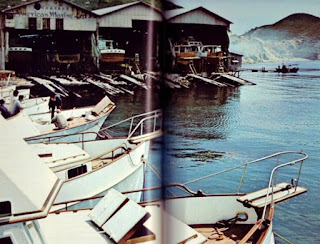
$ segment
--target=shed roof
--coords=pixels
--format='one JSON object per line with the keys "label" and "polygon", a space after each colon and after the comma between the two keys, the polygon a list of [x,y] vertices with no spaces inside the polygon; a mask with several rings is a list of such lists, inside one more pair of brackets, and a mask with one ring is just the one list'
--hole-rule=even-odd
{"label": "shed roof", "polygon": [[[34,0],[32,1],[31,1],[24,3],[11,7],[6,8],[1,11],[4,12],[4,13],[9,11],[23,7],[29,5],[34,4],[38,2],[45,1],[43,0]],[[56,1],[63,2],[83,11],[96,17],[97,15],[95,13],[88,10],[78,5],[66,0],[54,0]]]}
{"label": "shed roof", "polygon": [[17,214],[42,211],[46,205],[49,198],[51,198],[52,191],[59,180],[55,174],[47,167],[23,139],[19,132],[11,125],[10,121],[5,120],[1,115],[0,118],[0,156],[1,160],[0,165],[0,202],[10,201],[13,214]]}
{"label": "shed roof", "polygon": [[233,52],[229,52],[229,54],[236,56],[242,56],[240,57],[244,56],[244,55],[237,53]]}
{"label": "shed roof", "polygon": [[165,11],[164,15],[167,20],[169,21],[180,16],[189,14],[192,12],[199,11],[197,10],[202,10],[206,12],[216,18],[221,20],[222,21],[226,22],[226,24],[232,24],[232,22],[220,16],[205,8],[200,6],[200,7],[195,8],[191,9],[184,9],[186,8],[181,9],[177,9]]}
{"label": "shed roof", "polygon": [[114,12],[119,11],[121,10],[135,5],[142,4],[160,13],[162,12],[158,9],[140,0],[141,1],[137,1],[124,4],[114,6],[100,9],[94,10],[92,12],[100,16],[106,15]]}

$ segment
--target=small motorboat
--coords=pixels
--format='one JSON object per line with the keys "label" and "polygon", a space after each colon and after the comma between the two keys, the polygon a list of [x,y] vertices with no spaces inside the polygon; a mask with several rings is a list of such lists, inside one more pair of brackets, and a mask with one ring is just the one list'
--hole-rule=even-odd
{"label": "small motorboat", "polygon": [[[34,143],[54,141],[57,142],[72,142],[86,140],[94,140],[102,125],[108,116],[116,106],[106,95],[99,103],[94,106],[64,110],[61,112],[67,120],[67,127],[64,129],[58,129],[51,122],[51,112],[33,114],[29,115],[25,114],[23,110],[19,113],[7,119],[22,135],[28,143]],[[87,138],[83,138],[85,132],[91,132],[86,134]]]}
{"label": "small motorboat", "polygon": [[296,73],[300,70],[299,69],[298,67],[292,67],[292,65],[286,66],[284,63],[281,68],[279,65],[276,69],[276,72],[281,73]]}

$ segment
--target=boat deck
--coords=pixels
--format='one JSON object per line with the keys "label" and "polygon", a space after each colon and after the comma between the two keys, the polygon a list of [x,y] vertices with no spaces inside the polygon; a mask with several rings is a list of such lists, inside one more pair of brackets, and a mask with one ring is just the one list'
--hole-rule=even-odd
{"label": "boat deck", "polygon": [[[222,244],[226,244],[239,243],[239,242],[250,230],[253,226],[254,225],[246,224],[237,224],[227,227],[219,227],[216,225],[194,226],[192,226],[194,230],[201,234],[207,238],[207,242],[206,243],[210,244],[217,243]],[[258,232],[246,243],[256,243],[260,234],[257,233],[260,231],[256,231]]]}
{"label": "boat deck", "polygon": [[71,120],[68,121],[68,128],[75,127],[89,122],[88,121],[87,119],[83,117],[78,117],[80,118],[75,118]]}

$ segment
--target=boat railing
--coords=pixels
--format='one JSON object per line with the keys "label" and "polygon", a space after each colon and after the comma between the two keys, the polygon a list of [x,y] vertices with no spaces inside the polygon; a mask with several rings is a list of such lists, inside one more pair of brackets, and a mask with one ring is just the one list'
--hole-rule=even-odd
{"label": "boat railing", "polygon": [[126,119],[109,126],[102,128],[99,132],[100,135],[106,136],[110,136],[114,131],[117,127],[123,129],[125,124],[125,130],[127,130],[124,135],[128,138],[126,139],[136,143],[143,140],[149,140],[162,134],[162,111],[160,109],[137,115]]}
{"label": "boat railing", "polygon": [[[297,177],[298,178],[292,179],[292,185],[294,185],[295,192],[298,186],[301,174],[301,172],[304,160],[308,158],[308,156],[306,153],[302,152],[296,152],[303,156],[302,158],[290,161],[289,162],[280,164],[273,168],[270,175],[269,180],[265,202],[263,211],[262,218],[263,220],[265,217],[269,199],[271,196],[271,204],[274,204],[274,188],[275,182],[274,184],[275,177],[275,173],[281,168],[282,168],[295,165],[296,164],[300,164],[299,171]],[[285,152],[288,153],[295,153],[293,152]]]}
{"label": "boat railing", "polygon": [[[265,198],[265,202],[263,206],[262,219],[266,218],[265,217],[266,211],[269,204],[273,205],[275,203],[274,198],[275,191],[274,187],[277,183],[278,179],[274,174],[281,168],[292,166],[298,164],[300,165],[299,170],[297,174],[297,177],[291,180],[292,187],[294,187],[295,192],[297,188],[299,183],[302,168],[304,160],[308,158],[307,154],[303,152],[288,151],[278,152],[258,159],[241,164],[237,166],[220,171],[186,182],[182,184],[171,184],[165,187],[170,187],[174,186],[179,188],[183,191],[192,195],[208,195],[199,191],[196,193],[191,191],[190,189],[186,188],[186,185],[209,178],[213,177],[232,171],[243,168],[242,176],[239,183],[238,187],[237,194],[241,195],[241,189],[246,173],[248,169],[248,166],[262,162],[272,158],[276,158],[277,166],[272,169],[269,178],[268,186],[267,191]],[[281,155],[297,155],[302,156],[297,159],[285,162],[280,164],[279,160]],[[172,190],[169,192],[173,194]]]}
{"label": "boat railing", "polygon": [[[30,108],[40,104],[46,103],[48,102],[45,97],[39,97],[30,99],[24,101],[23,106],[24,104],[24,109]],[[33,115],[32,113],[31,115]]]}
{"label": "boat railing", "polygon": [[[303,157],[293,161],[291,161],[285,164],[293,165],[298,162],[302,161],[303,162],[308,156],[306,153],[302,152],[286,151],[282,151],[284,152],[278,152],[261,158],[245,163],[241,164],[237,166],[220,171],[195,179],[189,181],[184,183],[184,185],[187,185],[204,179],[209,178],[225,173],[241,168],[244,168],[243,171],[242,177],[239,184],[238,191],[236,192],[240,193],[241,187],[244,180],[247,169],[249,165],[255,164],[266,160],[272,158],[278,157],[282,155],[289,154],[295,154],[302,155]],[[300,176],[301,172],[299,172],[298,179]]]}
{"label": "boat railing", "polygon": [[[125,132],[115,136],[122,137],[133,143],[138,143],[142,141],[149,140],[153,139],[162,135],[162,110],[155,110],[153,111],[134,116],[106,127],[102,128],[98,133],[94,132],[79,132],[65,135],[47,136],[43,136],[34,138],[32,137],[24,139],[30,143],[83,143],[93,139],[87,139],[90,138],[103,139],[110,138],[108,139],[114,138],[109,134],[112,134],[112,130],[118,126],[124,128]],[[62,138],[64,140],[61,142]],[[76,135],[76,139],[74,139]]]}
{"label": "boat railing", "polygon": [[125,153],[129,153],[129,149],[123,146],[119,146],[114,148],[113,149],[103,153],[89,160],[92,161],[93,161],[97,159],[105,160],[107,159],[112,160],[112,161]]}
{"label": "boat railing", "polygon": [[[96,138],[99,138],[100,136],[98,133],[94,132],[76,132],[78,133],[74,133],[65,135],[47,136],[40,137],[34,136],[36,137],[25,138],[25,141],[31,143],[49,143],[47,144],[53,143],[83,143],[90,140],[86,138],[91,138],[92,136],[96,136]],[[79,140],[69,141],[68,138],[71,138],[75,136],[76,136],[80,139]],[[60,140],[62,138],[66,140],[62,142]],[[58,142],[56,141],[58,140],[60,141]]]}
{"label": "boat railing", "polygon": [[[62,211],[68,211],[72,205],[73,206],[76,202],[77,203],[92,201],[94,200],[103,198],[106,195],[96,195],[98,196],[93,196],[85,198],[77,199],[68,201],[56,202],[52,205],[56,207],[59,206],[58,210],[57,210],[51,211],[56,213]],[[134,190],[127,191],[121,192],[121,193],[126,195],[135,193],[153,191],[162,190],[163,188],[163,186],[159,185],[161,186],[157,186],[145,188]],[[154,202],[155,201],[159,201],[163,199],[151,199],[153,200],[143,201],[139,202],[139,204],[146,204]],[[73,211],[80,210],[82,210],[79,208],[72,208]],[[93,208],[94,207],[89,204],[90,205],[89,208]],[[186,189],[188,189],[187,186]]]}

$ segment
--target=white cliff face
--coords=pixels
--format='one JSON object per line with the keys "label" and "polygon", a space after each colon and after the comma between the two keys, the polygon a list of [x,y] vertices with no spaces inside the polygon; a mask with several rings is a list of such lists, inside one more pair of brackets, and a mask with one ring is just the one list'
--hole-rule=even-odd
{"label": "white cliff face", "polygon": [[[294,29],[291,24],[288,31],[281,27],[281,29],[270,26],[261,27],[251,31],[241,36],[230,36],[230,42],[229,51],[244,55],[243,58],[243,62],[247,63],[262,62],[275,62],[290,61],[313,60],[318,60],[320,57],[320,35],[316,35],[313,31],[301,31],[301,27]],[[306,29],[309,29],[306,24]]]}
{"label": "white cliff face", "polygon": [[243,55],[243,62],[248,63],[261,62],[288,61],[309,60],[313,60],[318,59],[318,55],[320,52],[320,41],[314,41],[299,37],[291,39],[276,39],[274,36],[273,40],[267,40],[254,36],[230,36],[230,45],[229,50],[232,52],[238,53]]}

